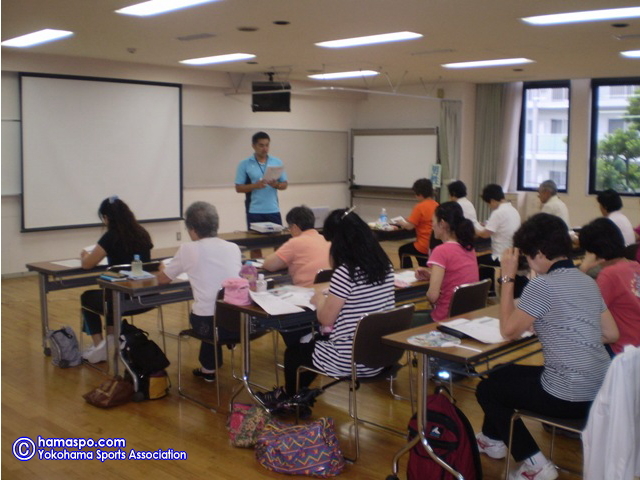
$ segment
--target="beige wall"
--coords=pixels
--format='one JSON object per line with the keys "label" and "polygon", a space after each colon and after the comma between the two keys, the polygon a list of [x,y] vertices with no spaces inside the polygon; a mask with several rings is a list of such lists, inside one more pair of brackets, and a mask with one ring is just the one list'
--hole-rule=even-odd
{"label": "beige wall", "polygon": [[[251,113],[249,95],[227,95],[240,80],[217,72],[151,66],[9,52],[2,55],[3,86],[2,91],[2,120],[15,120],[19,118],[17,83],[17,72],[22,71],[120,78],[179,83],[183,84],[183,124],[188,125],[208,125],[262,129],[347,130],[354,128],[420,128],[437,126],[439,122],[439,102],[400,96],[338,93],[334,94],[293,94],[291,113]],[[54,259],[75,257],[83,247],[95,243],[100,234],[100,228],[90,228],[43,232],[20,233],[21,208],[19,196],[2,196],[2,274],[24,272],[26,263]],[[569,195],[560,195],[570,208],[572,225],[581,225],[599,215],[594,196],[587,194],[589,141],[589,80],[574,80],[572,84],[571,135],[569,166]],[[475,84],[445,84],[437,87],[444,88],[444,98],[462,101],[462,132],[460,177],[468,186],[472,186],[475,101]],[[218,207],[221,218],[220,232],[245,229],[243,196],[236,193],[230,182],[230,187],[203,189],[185,189],[184,206],[196,200],[209,201]],[[332,208],[345,207],[350,199],[347,183],[292,185],[280,195],[281,209],[284,213],[296,204],[327,205]],[[386,206],[390,217],[409,214],[412,201],[361,201],[358,211],[366,221],[377,219],[381,206]],[[161,247],[177,245],[176,234],[180,231],[183,241],[187,237],[181,221],[147,224],[156,246]],[[534,193],[521,193],[518,204],[524,217],[534,213],[539,206]],[[640,203],[637,198],[624,198],[624,210],[634,225],[640,224]],[[403,87],[401,93],[416,96],[434,95],[436,86]],[[469,191],[469,199],[477,198],[478,192]],[[277,156],[277,145],[272,145],[272,152]],[[293,85],[294,90],[310,85]],[[248,90],[247,82],[241,89]]]}

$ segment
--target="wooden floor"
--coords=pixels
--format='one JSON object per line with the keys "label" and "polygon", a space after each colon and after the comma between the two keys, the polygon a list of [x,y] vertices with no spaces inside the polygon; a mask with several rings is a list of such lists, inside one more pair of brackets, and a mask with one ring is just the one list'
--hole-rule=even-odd
{"label": "wooden floor", "polygon": [[[42,352],[37,280],[35,275],[2,280],[2,477],[8,479],[90,479],[115,478],[138,480],[142,474],[161,479],[217,478],[222,479],[287,478],[267,471],[256,462],[253,450],[235,448],[229,445],[225,424],[227,417],[225,413],[214,413],[179,396],[177,392],[177,340],[167,337],[167,353],[172,363],[168,370],[174,384],[169,396],[160,400],[129,404],[109,410],[101,410],[85,403],[82,395],[100,384],[106,377],[88,366],[65,369],[56,368]],[[39,436],[45,438],[125,438],[127,452],[131,449],[150,451],[171,449],[186,452],[189,458],[183,461],[113,460],[102,463],[98,460],[68,461],[32,459],[21,463],[12,455],[12,445],[20,436],[35,439]],[[341,477],[352,479],[383,479],[390,474],[393,455],[404,443],[404,438],[363,426],[361,430],[361,458],[356,464],[348,465]],[[387,384],[381,386],[365,385],[360,390],[361,410],[373,419],[404,430],[411,414],[408,402],[390,399]],[[313,412],[315,417],[330,416],[335,419],[341,444],[345,451],[353,452],[348,417],[341,406],[346,405],[347,391],[343,385],[331,389],[319,398]],[[50,293],[49,297],[51,329],[70,324],[78,333],[80,288]],[[270,388],[275,384],[270,336],[252,342],[253,378]],[[192,340],[187,345],[184,365],[188,386],[208,400],[214,401],[215,386],[192,378],[189,371],[196,366],[198,343]],[[556,443],[556,462],[580,470],[581,448],[580,442],[560,437]],[[470,419],[476,431],[480,428],[482,415],[472,392],[455,388],[458,404]],[[186,304],[164,306],[167,331],[176,332],[188,325]],[[225,365],[219,373],[224,406],[234,383],[230,375],[230,352],[225,350]],[[485,479],[501,479],[505,463],[482,456]],[[154,313],[137,316],[135,324],[151,332],[159,344]],[[543,448],[547,448],[549,436],[536,424],[531,428]],[[398,382],[399,393],[407,393],[406,371],[401,371]],[[400,463],[400,478],[406,478],[406,455]],[[562,472],[560,478],[577,478]]]}

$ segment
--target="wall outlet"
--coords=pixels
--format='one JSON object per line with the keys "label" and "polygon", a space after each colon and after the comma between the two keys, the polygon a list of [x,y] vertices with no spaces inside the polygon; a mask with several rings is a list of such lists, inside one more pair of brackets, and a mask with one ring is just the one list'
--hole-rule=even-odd
{"label": "wall outlet", "polygon": [[176,240],[179,241],[181,240],[181,232],[177,232],[176,235]]}

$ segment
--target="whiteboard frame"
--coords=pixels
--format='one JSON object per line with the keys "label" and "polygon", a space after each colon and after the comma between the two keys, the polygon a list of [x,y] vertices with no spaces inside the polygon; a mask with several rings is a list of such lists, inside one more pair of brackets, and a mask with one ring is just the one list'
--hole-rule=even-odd
{"label": "whiteboard frame", "polygon": [[[419,136],[435,136],[436,141],[435,152],[436,164],[440,164],[438,137],[438,127],[430,128],[402,129],[353,129],[351,133],[351,149],[352,155],[351,157],[349,178],[351,190],[384,191],[405,191],[410,190],[412,183],[418,178],[414,178],[407,182],[407,187],[402,187],[395,185],[374,185],[357,183],[354,179],[356,166],[355,137],[362,136],[410,136],[414,135]],[[426,164],[424,179],[430,177],[430,164]]]}

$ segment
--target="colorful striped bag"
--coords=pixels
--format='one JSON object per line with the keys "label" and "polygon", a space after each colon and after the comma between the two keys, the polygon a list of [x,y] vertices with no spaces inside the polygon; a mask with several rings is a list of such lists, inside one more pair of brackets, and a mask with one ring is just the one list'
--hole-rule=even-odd
{"label": "colorful striped bag", "polygon": [[318,477],[330,477],[338,475],[344,470],[345,462],[334,429],[333,419],[324,417],[310,423],[285,427],[275,424],[266,424],[256,443],[256,457],[261,465],[270,470],[280,473],[295,475],[306,475]]}

